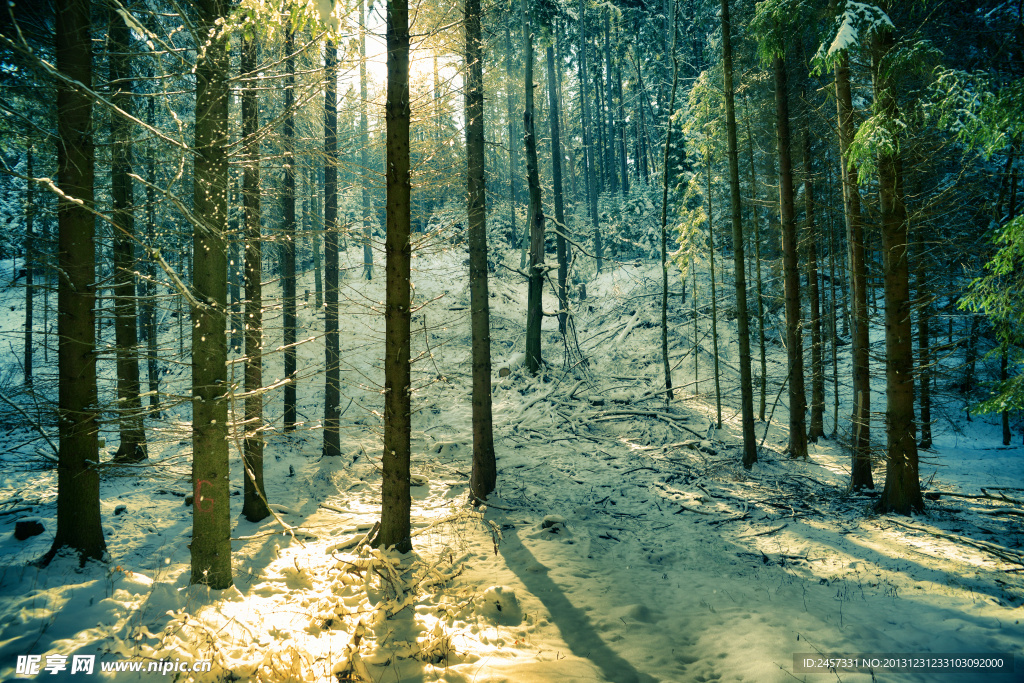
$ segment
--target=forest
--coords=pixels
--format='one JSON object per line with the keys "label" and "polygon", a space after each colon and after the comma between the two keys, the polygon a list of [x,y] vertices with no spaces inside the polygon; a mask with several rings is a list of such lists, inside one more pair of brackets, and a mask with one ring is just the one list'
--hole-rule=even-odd
{"label": "forest", "polygon": [[102,680],[400,682],[1013,681],[1024,667],[1024,76],[1024,4],[1019,0],[193,0],[24,0],[0,9],[0,473],[0,680]]}

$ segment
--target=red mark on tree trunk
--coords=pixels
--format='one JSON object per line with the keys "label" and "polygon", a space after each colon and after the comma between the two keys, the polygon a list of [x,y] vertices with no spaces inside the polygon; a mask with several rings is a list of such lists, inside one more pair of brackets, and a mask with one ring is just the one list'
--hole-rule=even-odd
{"label": "red mark on tree trunk", "polygon": [[196,510],[200,512],[211,512],[214,506],[214,499],[201,493],[204,485],[212,485],[212,482],[208,480],[198,480],[195,485],[194,498],[194,505]]}

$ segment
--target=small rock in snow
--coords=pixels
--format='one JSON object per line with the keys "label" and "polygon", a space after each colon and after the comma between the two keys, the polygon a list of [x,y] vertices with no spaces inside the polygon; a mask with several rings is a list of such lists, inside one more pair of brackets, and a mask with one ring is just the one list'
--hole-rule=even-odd
{"label": "small rock in snow", "polygon": [[127,513],[128,509],[126,505],[120,504],[115,507],[113,514],[116,516]]}
{"label": "small rock in snow", "polygon": [[15,525],[14,537],[18,540],[22,541],[34,536],[41,534],[44,530],[44,526],[38,518],[24,518],[17,521]]}

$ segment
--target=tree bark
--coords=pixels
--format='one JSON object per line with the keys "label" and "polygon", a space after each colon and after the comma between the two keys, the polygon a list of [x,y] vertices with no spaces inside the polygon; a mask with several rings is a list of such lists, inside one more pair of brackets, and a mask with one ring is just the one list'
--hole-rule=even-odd
{"label": "tree bark", "polygon": [[806,407],[801,326],[801,308],[798,254],[794,208],[794,197],[789,110],[787,87],[788,75],[784,56],[780,54],[774,58],[777,142],[779,162],[780,210],[782,237],[787,346],[789,379],[790,418],[789,453],[792,458],[807,458]]}
{"label": "tree bark", "polygon": [[34,219],[36,211],[33,194],[34,162],[34,152],[33,143],[30,139],[26,146],[26,174],[29,179],[26,183],[25,210],[25,271],[26,275],[25,294],[25,328],[23,358],[24,374],[24,384],[27,388],[33,385],[33,326],[34,269],[36,265],[35,248]]}
{"label": "tree bark", "polygon": [[[106,552],[100,514],[97,425],[97,398],[95,342],[95,261],[93,204],[94,170],[94,149],[91,117],[92,103],[90,96],[60,80],[57,85],[58,185],[62,193],[58,198],[58,265],[62,272],[58,282],[58,427],[57,528],[51,549],[41,560],[45,565],[65,546],[75,551],[83,564],[88,559],[103,559]],[[90,6],[89,0],[56,0],[56,66],[61,73],[88,88],[92,85]]]}
{"label": "tree bark", "polygon": [[229,142],[227,72],[229,65],[228,36],[219,33],[219,24],[228,14],[227,0],[200,0],[195,4],[199,35],[210,37],[196,64],[196,98],[193,185],[195,214],[202,221],[193,227],[192,285],[199,306],[192,305],[192,356],[193,536],[191,544],[191,582],[222,590],[232,585],[230,534],[231,527],[228,452],[227,338],[226,330],[227,276],[226,250],[228,169],[226,148]]}
{"label": "tree bark", "polygon": [[[244,407],[245,426],[243,445],[243,516],[251,522],[260,521],[269,515],[263,476],[264,429],[262,387],[262,349],[263,345],[262,294],[262,246],[261,224],[259,115],[257,91],[253,80],[245,80],[241,96],[241,108],[244,163],[242,192],[244,220],[244,238],[245,318],[243,339],[245,356],[244,385],[246,395]],[[255,79],[257,75],[257,45],[255,41],[243,39],[240,52],[240,72],[244,79]]]}
{"label": "tree bark", "polygon": [[706,183],[708,207],[708,236],[711,291],[712,325],[713,356],[714,378],[716,401],[716,412],[717,416],[716,429],[722,429],[722,414],[719,351],[717,321],[717,295],[713,211],[711,173],[711,160],[710,147],[708,147],[705,157]]}
{"label": "tree bark", "polygon": [[534,125],[534,97],[533,64],[534,60],[532,19],[526,0],[519,0],[524,36],[525,105],[523,118],[529,200],[528,226],[530,242],[529,255],[526,343],[526,369],[532,374],[536,374],[542,365],[541,332],[543,317],[542,303],[544,264],[544,219]]}
{"label": "tree bark", "polygon": [[721,13],[723,44],[723,60],[731,203],[735,293],[739,352],[742,430],[743,436],[743,466],[749,470],[757,460],[757,448],[753,417],[753,396],[747,303],[744,245],[742,222],[742,210],[739,175],[738,143],[735,112],[730,11],[729,0],[722,0]]}
{"label": "tree bark", "polygon": [[747,130],[748,148],[750,161],[751,197],[753,213],[755,257],[756,267],[758,311],[758,326],[760,361],[759,421],[764,422],[766,414],[766,399],[767,373],[765,339],[765,321],[761,250],[760,227],[758,204],[758,195],[752,132],[748,115],[747,122]]}
{"label": "tree bark", "polygon": [[507,104],[509,159],[509,190],[511,247],[519,245],[516,224],[516,207],[519,200],[516,182],[517,178],[517,151],[520,140],[517,139],[515,121],[516,120],[513,87],[515,81],[513,59],[515,52],[512,47],[510,26],[513,14],[510,12],[504,29]]}
{"label": "tree bark", "polygon": [[[924,510],[920,487],[914,416],[914,357],[912,343],[911,310],[907,246],[908,222],[904,203],[901,160],[897,150],[881,149],[878,154],[878,175],[881,216],[881,236],[883,256],[886,337],[886,424],[887,446],[886,479],[883,491],[877,506],[877,511],[901,514]],[[872,37],[872,67],[876,101],[881,111],[893,121],[898,115],[892,84],[881,63],[895,43],[890,32]]]}
{"label": "tree bark", "polygon": [[[111,113],[111,192],[114,235],[113,241],[115,344],[120,445],[114,457],[115,461],[133,463],[148,458],[141,406],[135,280],[136,265],[135,246],[134,186],[130,176],[133,150],[130,121],[117,113]],[[109,13],[109,73],[112,104],[129,114],[134,112],[133,91],[128,53],[131,41],[131,32],[124,19],[111,9]]]}
{"label": "tree bark", "polygon": [[[587,190],[589,203],[589,210],[593,232],[593,244],[596,263],[596,272],[600,273],[603,267],[602,242],[599,225],[597,175],[595,155],[592,142],[592,128],[588,82],[589,76],[587,68],[587,41],[585,36],[580,39],[579,71],[583,126],[583,135],[586,163]],[[584,0],[580,0],[579,9],[579,16],[580,26],[585,29],[586,23],[586,9]]]}
{"label": "tree bark", "polygon": [[360,61],[360,150],[361,188],[363,243],[363,278],[372,281],[373,272],[372,232],[370,223],[372,214],[369,187],[370,183],[369,170],[369,141],[367,111],[368,101],[368,94],[366,64],[366,49],[364,5],[364,0],[360,0],[359,7],[359,21],[360,35],[359,39]]}
{"label": "tree bark", "polygon": [[807,274],[811,340],[811,365],[812,381],[811,416],[808,439],[815,444],[824,434],[823,418],[824,410],[824,379],[822,353],[821,314],[817,249],[817,220],[814,194],[813,173],[809,123],[804,119],[803,151],[805,216],[805,238],[807,258]]}
{"label": "tree bark", "polygon": [[496,466],[493,441],[488,281],[487,260],[484,110],[483,53],[480,0],[465,0],[466,62],[467,67],[465,88],[467,169],[467,205],[470,257],[470,281],[472,344],[472,374],[473,466],[470,483],[473,497],[484,501],[496,486]]}
{"label": "tree bark", "polygon": [[294,90],[295,75],[294,46],[294,30],[290,26],[286,30],[284,43],[286,72],[285,78],[283,136],[284,157],[283,236],[283,269],[282,278],[283,312],[284,375],[287,382],[284,387],[283,423],[285,432],[294,430],[296,421],[296,384],[297,380],[296,337],[297,314],[296,289],[296,196],[295,151]]}
{"label": "tree bark", "polygon": [[870,386],[866,267],[864,234],[861,216],[857,166],[847,162],[848,150],[854,135],[853,111],[848,60],[845,54],[839,57],[835,69],[835,76],[845,218],[847,230],[850,294],[852,301],[852,355],[854,408],[852,418],[853,435],[851,447],[851,487],[855,490],[874,487],[870,457]]}
{"label": "tree bark", "polygon": [[[156,281],[157,268],[152,259],[147,259],[147,270],[149,277],[146,286],[147,301],[144,307],[147,344],[147,364],[149,405],[156,417],[160,417],[158,334],[159,330],[155,300],[157,292]],[[155,187],[156,183],[155,142],[150,141],[147,146],[147,185],[146,190],[147,212],[147,239],[149,244],[155,244],[155,240],[157,216],[156,212],[157,204]],[[155,92],[150,92],[147,103],[147,122],[151,127],[155,125]],[[150,76],[155,76],[156,69],[150,66]]]}
{"label": "tree bark", "polygon": [[568,302],[567,284],[568,266],[566,243],[566,235],[568,228],[565,221],[563,189],[561,135],[559,113],[559,98],[555,64],[554,47],[549,45],[546,50],[547,71],[551,141],[552,175],[556,230],[556,255],[558,267],[558,298],[559,302],[558,321],[560,334],[564,338],[567,332]]}
{"label": "tree bark", "polygon": [[[670,55],[673,63],[673,75],[669,106],[669,115],[667,120],[662,179],[662,199],[660,229],[660,249],[662,284],[661,319],[661,341],[665,387],[665,396],[666,408],[674,395],[669,354],[668,333],[668,304],[669,300],[667,243],[668,187],[669,183],[668,164],[669,153],[672,147],[672,117],[674,110],[678,84],[678,59],[676,54],[677,20],[677,8],[673,5],[671,49]],[[694,340],[694,355],[696,359],[697,336],[695,327]],[[694,320],[696,326],[696,314]]]}
{"label": "tree bark", "polygon": [[411,428],[410,343],[410,265],[411,255],[410,232],[410,121],[408,0],[389,0],[387,8],[387,94],[386,109],[387,199],[386,254],[384,451],[383,455],[382,514],[378,544],[405,553],[412,550],[410,530],[410,442]]}
{"label": "tree bark", "polygon": [[337,171],[339,156],[337,129],[338,121],[337,80],[337,48],[333,40],[327,39],[325,47],[325,65],[326,81],[324,111],[324,222],[325,276],[325,363],[326,367],[323,448],[324,456],[340,456],[340,383],[339,298],[338,217]]}
{"label": "tree bark", "polygon": [[602,124],[604,131],[605,170],[607,175],[609,191],[614,194],[619,193],[621,187],[618,179],[616,157],[616,139],[614,121],[613,85],[612,80],[613,73],[610,44],[610,21],[609,17],[610,9],[605,8],[603,21],[604,55],[604,78],[600,79],[602,89],[604,93],[604,107],[602,111]]}

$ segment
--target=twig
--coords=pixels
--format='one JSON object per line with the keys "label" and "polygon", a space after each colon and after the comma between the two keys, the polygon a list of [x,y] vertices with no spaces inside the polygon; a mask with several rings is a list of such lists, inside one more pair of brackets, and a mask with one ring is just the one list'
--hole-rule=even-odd
{"label": "twig", "polygon": [[0,392],[0,400],[2,400],[19,412],[26,420],[30,426],[38,432],[47,442],[55,454],[59,455],[59,450],[57,447],[45,432],[22,408],[14,403]]}

